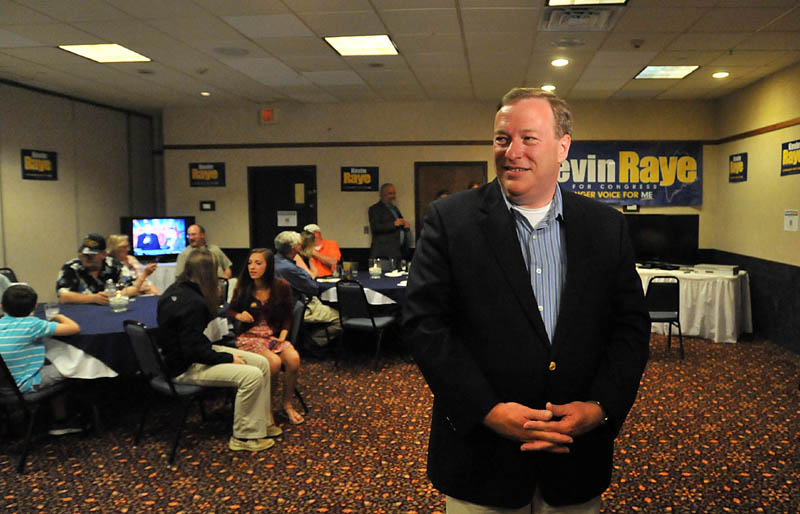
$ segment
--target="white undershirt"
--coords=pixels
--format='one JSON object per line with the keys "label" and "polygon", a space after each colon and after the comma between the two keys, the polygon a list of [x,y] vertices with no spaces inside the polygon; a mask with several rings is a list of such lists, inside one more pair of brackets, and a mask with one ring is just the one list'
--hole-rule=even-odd
{"label": "white undershirt", "polygon": [[545,217],[551,206],[552,201],[546,205],[542,207],[533,209],[527,208],[521,206],[515,205],[512,207],[515,209],[527,219],[531,226],[531,228],[535,228],[538,223]]}

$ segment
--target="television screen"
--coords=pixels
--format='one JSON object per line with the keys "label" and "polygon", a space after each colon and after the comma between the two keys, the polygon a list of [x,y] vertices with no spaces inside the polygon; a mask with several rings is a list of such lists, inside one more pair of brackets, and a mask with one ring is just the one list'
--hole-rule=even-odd
{"label": "television screen", "polygon": [[193,222],[184,217],[173,217],[169,218],[130,218],[130,237],[134,256],[153,256],[176,255],[186,248],[187,244],[186,235],[186,230]]}
{"label": "television screen", "polygon": [[696,263],[698,248],[698,235],[699,219],[698,215],[676,215],[640,214],[638,215],[625,215],[636,256],[636,261],[642,263],[687,264],[691,265]]}

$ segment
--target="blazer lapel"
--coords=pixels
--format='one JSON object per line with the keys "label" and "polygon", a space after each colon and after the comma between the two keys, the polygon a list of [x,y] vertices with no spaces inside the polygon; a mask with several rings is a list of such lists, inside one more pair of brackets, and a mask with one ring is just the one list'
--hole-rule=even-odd
{"label": "blazer lapel", "polygon": [[541,317],[537,308],[537,303],[531,287],[530,276],[525,264],[516,231],[513,216],[508,210],[501,196],[501,189],[496,179],[489,186],[480,208],[482,216],[479,220],[479,225],[489,243],[489,254],[494,256],[507,283],[535,330],[539,339],[547,345],[549,340]]}
{"label": "blazer lapel", "polygon": [[592,253],[585,242],[591,241],[591,234],[586,233],[587,224],[583,219],[584,213],[575,208],[571,194],[562,190],[564,218],[562,226],[565,236],[567,263],[567,270],[565,282],[561,294],[559,312],[553,344],[554,351],[557,351],[559,343],[568,339],[570,331],[580,316],[579,312],[580,300],[593,272],[594,264],[591,258]]}

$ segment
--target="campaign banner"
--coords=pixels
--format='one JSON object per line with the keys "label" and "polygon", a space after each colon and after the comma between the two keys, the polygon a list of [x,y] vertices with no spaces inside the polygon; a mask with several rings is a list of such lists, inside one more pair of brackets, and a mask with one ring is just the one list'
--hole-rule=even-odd
{"label": "campaign banner", "polygon": [[189,163],[190,181],[190,187],[225,187],[225,162],[216,162],[214,163]]}
{"label": "campaign banner", "polygon": [[782,143],[781,160],[781,168],[780,175],[783,176],[800,173],[800,140],[796,140],[791,142]]}
{"label": "campaign banner", "polygon": [[702,205],[702,144],[698,142],[652,142],[636,141],[590,142],[572,141],[567,159],[561,164],[558,180],[564,189],[607,203],[617,205],[664,206]]}
{"label": "campaign banner", "polygon": [[379,183],[379,167],[353,166],[343,166],[341,169],[341,191],[378,191]]}
{"label": "campaign banner", "polygon": [[54,181],[58,179],[57,166],[57,152],[25,149],[21,149],[21,161],[22,179],[27,180],[50,180]]}
{"label": "campaign banner", "polygon": [[736,182],[743,182],[747,181],[747,170],[748,166],[747,162],[747,153],[741,153],[737,154],[729,155],[729,182],[733,183]]}

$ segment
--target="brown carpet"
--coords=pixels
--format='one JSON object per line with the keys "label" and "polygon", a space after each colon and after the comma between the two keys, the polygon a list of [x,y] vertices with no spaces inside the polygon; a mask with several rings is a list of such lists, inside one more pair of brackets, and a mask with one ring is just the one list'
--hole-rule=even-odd
{"label": "brown carpet", "polygon": [[[18,437],[4,437],[0,444],[0,509],[4,512],[176,512],[423,513],[444,511],[444,497],[432,489],[424,473],[431,395],[415,366],[398,360],[385,361],[381,372],[373,372],[368,362],[355,362],[334,370],[332,362],[306,361],[300,382],[311,411],[305,424],[294,427],[283,421],[285,432],[273,449],[254,454],[229,451],[230,409],[222,398],[209,403],[211,418],[202,422],[196,410],[190,415],[174,469],[165,461],[173,426],[146,435],[138,448],[132,448],[132,434],[144,393],[112,383],[101,386],[118,402],[103,406],[104,430],[99,434],[39,438],[28,460],[27,474],[19,476],[14,472],[20,449]],[[662,336],[653,336],[651,356],[638,399],[618,441],[613,484],[604,495],[604,512],[797,512],[800,505],[800,425],[799,356],[764,342],[729,345],[687,338],[687,359],[680,363],[675,346],[668,354]],[[172,404],[157,402],[151,426],[173,420]]]}

